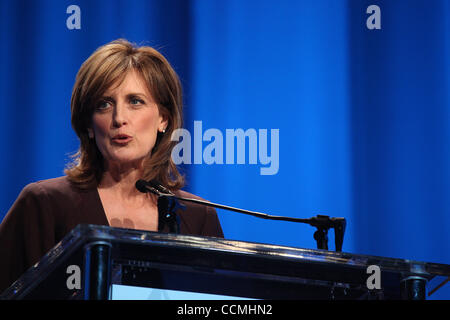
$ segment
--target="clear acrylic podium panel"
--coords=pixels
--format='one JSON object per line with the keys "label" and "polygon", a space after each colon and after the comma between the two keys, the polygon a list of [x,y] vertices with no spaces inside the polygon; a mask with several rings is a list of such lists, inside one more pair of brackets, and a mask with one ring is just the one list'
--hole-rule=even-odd
{"label": "clear acrylic podium panel", "polygon": [[[425,280],[427,293],[434,290],[450,276],[450,265],[320,250],[306,249],[205,237],[169,234],[91,225],[79,225],[1,295],[1,299],[84,299],[87,285],[86,256],[87,248],[96,243],[107,244],[111,247],[109,281],[113,288],[154,288],[162,298],[171,296],[163,292],[179,293],[176,299],[182,299],[182,293],[187,293],[186,298],[197,293],[220,299],[224,297],[258,299],[405,299],[405,283],[412,279]],[[367,268],[371,265],[379,266],[381,271],[381,289],[371,289],[367,288]],[[69,276],[68,267],[73,265],[79,266],[81,270],[81,288],[69,288],[68,283]]]}

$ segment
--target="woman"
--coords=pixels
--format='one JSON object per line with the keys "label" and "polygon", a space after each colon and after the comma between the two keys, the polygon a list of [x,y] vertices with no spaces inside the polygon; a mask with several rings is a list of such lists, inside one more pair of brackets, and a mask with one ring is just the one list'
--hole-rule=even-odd
{"label": "woman", "polygon": [[[29,184],[24,188],[0,225],[0,292],[5,289],[32,265],[36,262],[70,231],[79,224],[93,224],[153,231],[158,231],[158,216],[157,199],[153,194],[139,192],[134,185],[138,179],[155,179],[179,196],[196,197],[180,190],[184,182],[170,156],[174,143],[170,138],[173,131],[182,125],[182,97],[179,79],[167,60],[157,51],[149,47],[135,47],[125,40],[117,40],[99,48],[84,62],[77,75],[71,99],[72,125],[80,141],[80,148],[73,163],[65,170],[66,176]],[[210,208],[186,203],[184,210],[177,211],[180,222],[180,232],[184,234],[224,237],[215,211]]]}

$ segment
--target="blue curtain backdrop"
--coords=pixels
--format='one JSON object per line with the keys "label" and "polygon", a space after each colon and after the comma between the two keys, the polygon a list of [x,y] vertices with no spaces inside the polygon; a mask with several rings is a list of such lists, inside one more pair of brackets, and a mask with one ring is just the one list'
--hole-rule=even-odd
{"label": "blue curtain backdrop", "polygon": [[[367,1],[363,0],[277,1],[258,0],[52,1],[5,1],[0,1],[0,111],[2,144],[0,162],[0,219],[4,216],[23,187],[30,182],[62,175],[64,167],[79,145],[70,125],[70,96],[76,73],[83,61],[99,46],[118,38],[156,47],[166,56],[180,75],[185,93],[185,126],[191,133],[194,142],[194,121],[201,121],[202,133],[214,128],[223,134],[223,159],[226,159],[225,135],[227,129],[268,130],[268,156],[277,143],[276,137],[271,138],[271,130],[279,129],[278,171],[272,175],[261,175],[261,168],[265,168],[259,144],[256,164],[251,163],[248,153],[243,164],[207,164],[203,156],[200,164],[186,164],[181,167],[189,182],[185,189],[212,201],[273,214],[305,218],[321,214],[346,218],[348,223],[343,250],[347,252],[394,257],[450,264],[450,106],[449,102],[450,56],[450,1],[428,0]],[[272,222],[218,210],[226,238],[310,248],[316,248],[312,227],[285,222]],[[366,8],[373,3],[381,8],[381,30],[368,30]],[[66,8],[75,4],[81,9],[81,29],[68,29]],[[204,150],[211,142],[204,136],[192,150]],[[450,298],[447,287],[438,297]],[[330,248],[334,250],[333,235],[330,231]]]}

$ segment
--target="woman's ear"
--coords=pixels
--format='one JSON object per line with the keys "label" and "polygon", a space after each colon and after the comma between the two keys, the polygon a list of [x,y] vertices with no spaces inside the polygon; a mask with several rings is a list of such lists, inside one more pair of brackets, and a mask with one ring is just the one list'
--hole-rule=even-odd
{"label": "woman's ear", "polygon": [[165,133],[169,122],[168,117],[166,115],[162,115],[162,119],[159,126],[158,131],[162,133]]}

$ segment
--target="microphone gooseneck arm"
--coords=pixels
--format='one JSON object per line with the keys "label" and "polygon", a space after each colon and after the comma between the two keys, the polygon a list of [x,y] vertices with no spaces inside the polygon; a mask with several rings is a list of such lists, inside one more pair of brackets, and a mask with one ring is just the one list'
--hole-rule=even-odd
{"label": "microphone gooseneck arm", "polygon": [[336,251],[342,251],[343,240],[346,224],[345,218],[331,218],[325,215],[319,215],[308,219],[271,215],[259,212],[251,211],[211,202],[197,199],[180,197],[173,194],[162,194],[165,196],[170,196],[182,201],[196,203],[212,207],[236,212],[245,214],[264,219],[302,223],[308,224],[318,229],[314,235],[314,238],[317,242],[318,248],[328,250],[327,232],[329,228],[334,228],[335,232],[335,243]]}
{"label": "microphone gooseneck arm", "polygon": [[307,219],[282,216],[271,215],[264,213],[247,210],[220,204],[214,203],[209,201],[192,198],[179,197],[163,186],[155,180],[150,181],[138,180],[136,183],[136,188],[142,192],[150,192],[157,195],[159,197],[171,197],[181,201],[194,203],[235,212],[245,214],[264,219],[302,223],[308,224],[319,229],[314,233],[314,238],[317,242],[318,249],[323,249],[328,250],[328,243],[327,232],[329,228],[334,228],[335,234],[335,243],[336,251],[342,251],[343,239],[346,226],[346,222],[345,218],[331,218],[325,215],[320,215]]}

